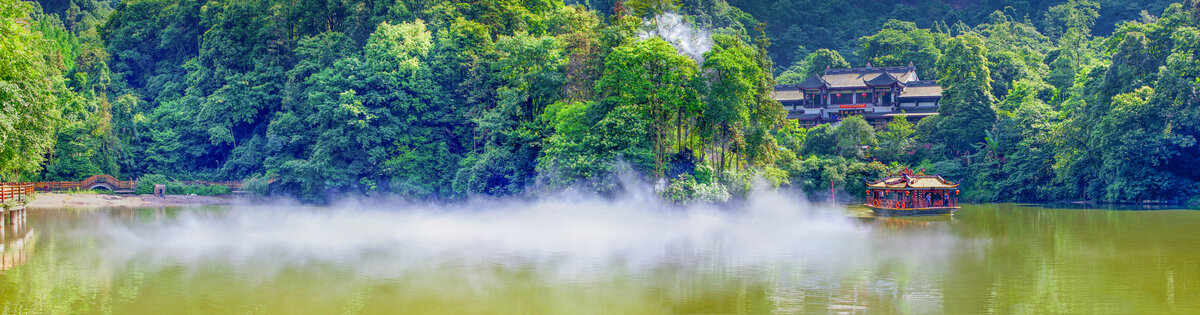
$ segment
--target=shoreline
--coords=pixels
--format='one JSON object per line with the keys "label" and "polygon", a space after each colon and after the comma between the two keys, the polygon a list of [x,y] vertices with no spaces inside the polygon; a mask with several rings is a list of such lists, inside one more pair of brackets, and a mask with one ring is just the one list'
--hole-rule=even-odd
{"label": "shoreline", "polygon": [[114,194],[76,194],[54,193],[38,193],[31,202],[25,206],[30,209],[79,208],[100,208],[123,207],[127,208],[142,207],[171,206],[229,205],[240,199],[231,195],[214,196],[170,195],[159,197],[152,195]]}

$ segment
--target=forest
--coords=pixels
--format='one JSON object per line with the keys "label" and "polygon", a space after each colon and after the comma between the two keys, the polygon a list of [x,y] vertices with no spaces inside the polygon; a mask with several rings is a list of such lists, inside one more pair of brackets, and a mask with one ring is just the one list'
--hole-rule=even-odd
{"label": "forest", "polygon": [[[978,202],[1200,202],[1200,15],[1200,2],[1085,0],[1043,1],[563,0],[226,0],[60,0],[35,2],[0,0],[0,181],[78,180],[100,173],[131,180],[148,176],[181,180],[242,180],[251,192],[322,202],[348,195],[393,195],[416,200],[456,200],[478,196],[518,196],[573,189],[612,194],[622,191],[630,175],[654,184],[661,197],[678,203],[727,201],[745,195],[755,184],[797,190],[816,198],[861,196],[865,182],[909,166],[962,183],[962,199]],[[923,79],[936,79],[944,89],[939,114],[911,123],[900,117],[878,130],[859,117],[806,129],[786,118],[787,110],[771,97],[776,84],[796,84],[827,68],[861,67],[868,62],[880,66],[916,65]]]}

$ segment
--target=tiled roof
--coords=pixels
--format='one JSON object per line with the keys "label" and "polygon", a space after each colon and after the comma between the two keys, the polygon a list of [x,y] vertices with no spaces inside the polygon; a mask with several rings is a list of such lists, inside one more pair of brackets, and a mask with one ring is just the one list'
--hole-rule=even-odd
{"label": "tiled roof", "polygon": [[939,175],[926,175],[922,173],[914,174],[910,169],[906,169],[898,173],[881,180],[866,184],[870,188],[879,188],[902,189],[910,188],[915,189],[948,189],[957,188],[959,184],[947,181]]}
{"label": "tiled roof", "polygon": [[804,99],[804,95],[799,89],[794,86],[786,85],[776,86],[772,96],[775,100],[780,101],[798,101]]}
{"label": "tiled roof", "polygon": [[873,86],[887,86],[898,82],[898,80],[887,72],[882,72],[872,79],[866,81],[865,84]]}
{"label": "tiled roof", "polygon": [[802,89],[817,89],[828,84],[818,76],[814,76],[801,83],[796,86]]}
{"label": "tiled roof", "polygon": [[804,111],[789,111],[787,119],[802,120],[815,120],[821,117],[819,114],[805,114]]}
{"label": "tiled roof", "polygon": [[913,82],[909,82],[904,90],[899,96],[901,98],[935,97],[940,97],[942,93],[943,89],[935,83],[937,81],[915,81]]}
{"label": "tiled roof", "polygon": [[866,87],[868,81],[878,78],[880,74],[887,73],[896,80],[900,82],[906,82],[915,78],[915,67],[880,67],[878,68],[863,68],[841,69],[834,69],[826,70],[825,75],[821,78],[828,83],[829,88],[843,88]]}

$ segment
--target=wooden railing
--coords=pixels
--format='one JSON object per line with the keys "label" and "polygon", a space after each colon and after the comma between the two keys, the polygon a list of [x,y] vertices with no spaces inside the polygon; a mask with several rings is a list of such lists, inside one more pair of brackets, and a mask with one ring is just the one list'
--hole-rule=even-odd
{"label": "wooden railing", "polygon": [[34,186],[31,184],[0,184],[0,203],[19,202],[23,203],[29,201],[30,195],[34,194]]}
{"label": "wooden railing", "polygon": [[217,185],[229,187],[232,190],[240,190],[242,187],[242,183],[239,181],[183,181],[179,182],[189,185],[206,185],[213,186]]}
{"label": "wooden railing", "polygon": [[880,198],[876,198],[869,196],[866,199],[866,204],[872,206],[877,207],[897,209],[914,209],[927,208],[950,207],[958,207],[958,199],[953,197],[939,200],[926,201],[922,199],[914,200],[899,200]]}
{"label": "wooden railing", "polygon": [[[103,185],[114,190],[132,190],[138,187],[139,181],[135,180],[123,181],[109,175],[94,175],[82,181],[38,182],[28,183],[22,185],[30,185],[38,191],[46,192],[76,189],[89,189],[99,185]],[[239,181],[180,181],[179,183],[190,185],[217,185],[229,187],[232,190],[240,190],[243,184]]]}
{"label": "wooden railing", "polygon": [[103,184],[115,190],[124,189],[134,189],[137,185],[138,181],[122,181],[110,175],[94,175],[82,181],[73,182],[69,181],[55,182],[37,182],[31,183],[37,190],[45,192],[75,189],[89,189],[98,184]]}

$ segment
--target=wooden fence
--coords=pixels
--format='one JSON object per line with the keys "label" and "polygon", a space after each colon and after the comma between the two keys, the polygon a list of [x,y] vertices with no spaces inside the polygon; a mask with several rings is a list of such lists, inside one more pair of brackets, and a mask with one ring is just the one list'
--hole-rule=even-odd
{"label": "wooden fence", "polygon": [[116,190],[135,189],[137,185],[138,181],[122,181],[110,175],[94,175],[82,181],[73,182],[69,181],[59,182],[40,182],[28,183],[34,186],[36,190],[45,192],[75,189],[90,189],[99,185],[112,190]]}
{"label": "wooden fence", "polygon": [[[35,191],[47,192],[77,189],[83,189],[104,188],[115,191],[122,190],[133,190],[138,187],[139,181],[135,180],[123,181],[109,175],[95,175],[81,181],[39,182],[7,184],[0,184],[6,187],[23,187],[31,193]],[[232,190],[237,191],[242,189],[242,183],[239,181],[178,181],[174,183],[180,183],[188,185],[217,185],[229,187]],[[5,200],[0,197],[0,201]]]}
{"label": "wooden fence", "polygon": [[11,202],[28,202],[30,197],[34,192],[34,186],[31,184],[0,184],[0,204]]}

